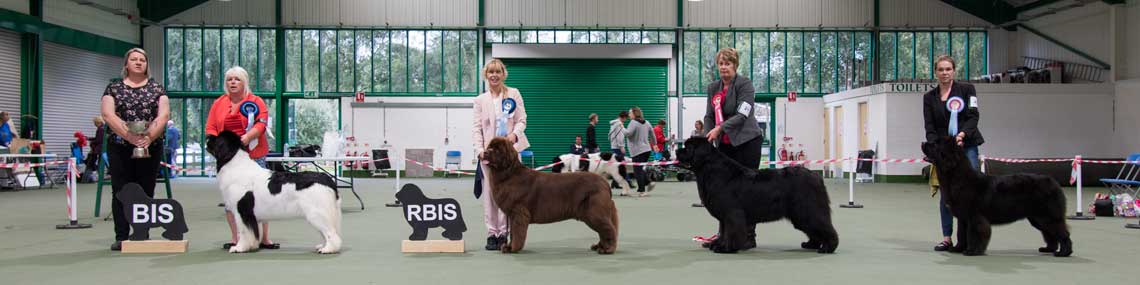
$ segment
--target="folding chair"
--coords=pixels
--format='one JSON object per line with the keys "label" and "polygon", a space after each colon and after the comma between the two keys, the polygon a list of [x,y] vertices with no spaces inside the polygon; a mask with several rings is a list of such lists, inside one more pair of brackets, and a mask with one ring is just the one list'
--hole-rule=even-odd
{"label": "folding chair", "polygon": [[[105,135],[103,139],[103,151],[101,156],[102,158],[97,164],[97,190],[94,211],[94,217],[99,217],[101,208],[101,196],[104,186],[110,186],[114,177],[108,178],[103,174],[108,171],[109,163],[107,160],[108,139],[109,135]],[[159,174],[160,177],[156,179],[156,184],[160,183],[165,186],[166,194],[168,199],[173,199],[169,175],[169,168],[160,165]],[[162,152],[159,157],[160,161],[165,161],[165,152]],[[109,215],[107,219],[112,218]]]}
{"label": "folding chair", "polygon": [[1135,161],[1140,160],[1140,153],[1133,153],[1127,157],[1128,163],[1124,163],[1116,178],[1112,179],[1103,178],[1099,180],[1114,194],[1129,193],[1135,198],[1140,190],[1140,181],[1137,179],[1140,178],[1140,163],[1136,163]]}
{"label": "folding chair", "polygon": [[[455,165],[454,170],[459,170],[461,161],[461,151],[451,150],[453,151],[447,151],[445,161],[445,169],[451,169],[449,166]],[[450,173],[445,173],[446,178]],[[461,175],[456,174],[457,179]]]}

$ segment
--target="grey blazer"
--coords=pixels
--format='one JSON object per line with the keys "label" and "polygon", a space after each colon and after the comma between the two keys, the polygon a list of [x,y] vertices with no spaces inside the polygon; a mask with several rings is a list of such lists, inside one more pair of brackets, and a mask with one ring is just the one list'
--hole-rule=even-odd
{"label": "grey blazer", "polygon": [[[727,134],[733,146],[738,146],[758,137],[762,138],[763,134],[755,117],[754,103],[755,97],[754,87],[749,79],[737,75],[732,81],[723,104],[722,113],[724,120],[722,127],[722,134]],[[716,127],[713,100],[714,95],[723,89],[723,81],[717,80],[708,86],[706,113],[704,117],[704,125],[710,130]]]}

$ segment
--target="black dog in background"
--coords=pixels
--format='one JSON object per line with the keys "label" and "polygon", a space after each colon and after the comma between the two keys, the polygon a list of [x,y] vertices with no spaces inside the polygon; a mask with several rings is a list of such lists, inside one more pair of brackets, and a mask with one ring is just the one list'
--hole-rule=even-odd
{"label": "black dog in background", "polygon": [[755,247],[755,240],[748,239],[756,224],[788,218],[796,229],[805,233],[810,240],[800,244],[803,249],[815,249],[819,253],[834,253],[838,244],[838,235],[831,222],[829,198],[821,176],[799,165],[778,169],[753,170],[745,167],[718,151],[703,136],[687,139],[683,149],[677,151],[677,157],[683,167],[693,170],[696,176],[700,199],[709,213],[719,221],[719,237],[708,246],[711,250],[718,253],[731,253]]}
{"label": "black dog in background", "polygon": [[1047,252],[1061,258],[1072,255],[1072,243],[1064,215],[1066,199],[1058,182],[1047,176],[1035,174],[1018,174],[995,176],[979,173],[972,168],[963,149],[957,145],[954,138],[946,136],[933,143],[923,143],[922,148],[927,160],[936,166],[941,190],[954,217],[958,219],[958,244],[950,249],[951,252],[972,256],[985,254],[991,235],[991,225],[1009,224],[1022,219],[1028,219],[1031,225],[1042,233],[1046,246],[1039,248],[1039,252]]}

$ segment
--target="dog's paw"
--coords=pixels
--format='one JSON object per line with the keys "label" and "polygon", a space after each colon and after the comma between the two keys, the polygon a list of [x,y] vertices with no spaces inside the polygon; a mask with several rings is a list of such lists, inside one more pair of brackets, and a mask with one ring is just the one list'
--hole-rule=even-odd
{"label": "dog's paw", "polygon": [[981,251],[977,250],[967,250],[961,253],[965,256],[981,256],[985,255],[985,253]]}
{"label": "dog's paw", "polygon": [[715,244],[710,246],[710,250],[711,250],[716,253],[736,253],[740,250],[739,249],[721,243],[719,244]]}
{"label": "dog's paw", "polygon": [[1052,253],[1057,251],[1057,248],[1055,247],[1039,247],[1038,250],[1039,252],[1044,253]]}
{"label": "dog's paw", "polygon": [[324,248],[318,249],[317,252],[321,254],[335,254],[339,252],[339,249],[335,249],[330,247],[326,247]]}
{"label": "dog's paw", "polygon": [[1052,254],[1056,257],[1068,257],[1072,255],[1073,251],[1070,249],[1062,249],[1062,250],[1055,252]]}
{"label": "dog's paw", "polygon": [[960,246],[955,246],[951,247],[948,251],[952,253],[962,253],[966,250],[965,247],[958,245]]}
{"label": "dog's paw", "polygon": [[821,245],[819,249],[818,248],[817,253],[824,254],[831,254],[835,252],[836,250],[836,246],[832,245]]}
{"label": "dog's paw", "polygon": [[512,253],[509,243],[505,243],[500,246],[500,251],[505,254],[506,254]]}
{"label": "dog's paw", "polygon": [[325,247],[325,243],[320,243],[322,244],[317,244],[314,248],[314,250],[318,250],[318,251],[323,248]]}
{"label": "dog's paw", "polygon": [[821,243],[817,241],[813,240],[809,240],[809,241],[801,243],[801,248],[806,249],[820,249],[821,247]]}
{"label": "dog's paw", "polygon": [[240,245],[235,245],[230,247],[229,252],[232,253],[243,253],[248,252],[252,249],[246,245],[242,245],[238,244]]}
{"label": "dog's paw", "polygon": [[615,247],[611,247],[613,246],[609,247],[598,247],[596,250],[597,253],[602,254],[612,254],[616,251]]}

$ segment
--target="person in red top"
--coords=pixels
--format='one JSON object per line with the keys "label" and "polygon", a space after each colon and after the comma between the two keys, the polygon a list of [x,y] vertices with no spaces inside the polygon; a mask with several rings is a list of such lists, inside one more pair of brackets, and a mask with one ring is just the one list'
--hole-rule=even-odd
{"label": "person in red top", "polygon": [[666,121],[662,119],[659,119],[653,129],[658,151],[662,153],[663,160],[669,160],[671,156],[669,150],[665,147],[667,143],[671,141],[671,139],[667,139],[664,133],[664,128],[666,124]]}
{"label": "person in red top", "polygon": [[[266,167],[265,157],[268,152],[268,140],[266,134],[268,122],[268,109],[262,99],[251,92],[248,82],[248,73],[243,67],[235,66],[225,72],[225,88],[226,92],[214,101],[208,114],[205,131],[208,136],[216,136],[224,131],[229,131],[239,135],[248,150],[250,158],[258,162],[262,167]],[[231,242],[225,244],[223,248],[228,249],[235,244],[238,239],[236,226],[231,209],[227,209],[226,218],[231,230]],[[271,242],[268,236],[268,223],[262,223],[261,240],[259,247],[263,249],[277,249],[281,245]]]}

